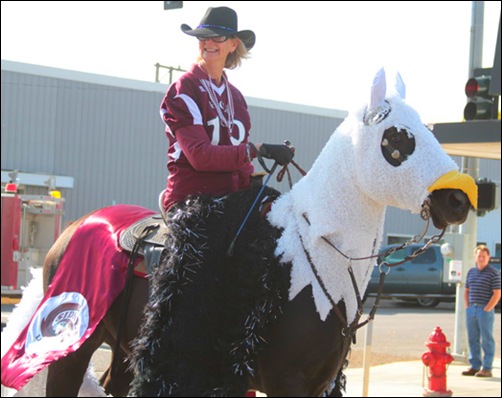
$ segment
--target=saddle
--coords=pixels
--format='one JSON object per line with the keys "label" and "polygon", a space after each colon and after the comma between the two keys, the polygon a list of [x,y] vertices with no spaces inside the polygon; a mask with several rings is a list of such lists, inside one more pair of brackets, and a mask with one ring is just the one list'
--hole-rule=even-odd
{"label": "saddle", "polygon": [[[164,220],[163,215],[158,213],[138,221],[123,231],[119,239],[119,245],[125,250],[131,253],[135,251],[144,257],[146,264],[146,271],[149,275],[153,269],[160,264],[161,257],[165,250],[165,242],[169,231]],[[135,248],[136,245],[140,247]]]}
{"label": "saddle", "polygon": [[[159,205],[160,213],[155,214],[138,221],[130,226],[121,233],[119,240],[120,247],[125,250],[134,255],[138,254],[143,256],[145,260],[146,269],[137,269],[137,271],[146,273],[150,275],[153,269],[160,264],[161,257],[165,252],[165,242],[169,233],[169,229],[166,224],[167,216],[164,210],[162,200],[165,191],[162,191],[159,196]],[[277,196],[265,196],[262,200],[260,206],[260,212],[264,218],[266,214],[270,209],[271,205]],[[262,178],[268,173],[261,172],[252,174],[252,186],[263,186]]]}

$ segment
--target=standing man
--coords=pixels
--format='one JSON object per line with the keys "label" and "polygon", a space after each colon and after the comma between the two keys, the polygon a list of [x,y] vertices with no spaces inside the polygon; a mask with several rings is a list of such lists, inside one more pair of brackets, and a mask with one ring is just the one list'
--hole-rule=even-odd
{"label": "standing man", "polygon": [[[467,275],[464,296],[464,300],[466,311],[466,323],[468,336],[469,350],[469,360],[471,367],[467,370],[462,372],[463,376],[492,377],[492,367],[495,351],[495,341],[493,336],[494,316],[494,308],[498,302],[501,296],[501,277],[499,272],[495,268],[488,264],[490,260],[490,252],[486,245],[478,245],[474,251],[474,255],[476,266],[469,270]],[[481,348],[485,357],[481,357]]]}

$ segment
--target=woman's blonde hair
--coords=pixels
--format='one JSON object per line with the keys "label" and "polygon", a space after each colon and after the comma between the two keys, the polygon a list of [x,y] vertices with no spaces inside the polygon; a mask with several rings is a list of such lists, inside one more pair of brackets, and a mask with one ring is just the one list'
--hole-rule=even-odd
{"label": "woman's blonde hair", "polygon": [[249,58],[249,52],[246,48],[242,40],[237,37],[235,37],[238,41],[238,45],[236,49],[233,53],[229,53],[225,63],[225,67],[229,69],[234,69],[240,66],[243,60]]}

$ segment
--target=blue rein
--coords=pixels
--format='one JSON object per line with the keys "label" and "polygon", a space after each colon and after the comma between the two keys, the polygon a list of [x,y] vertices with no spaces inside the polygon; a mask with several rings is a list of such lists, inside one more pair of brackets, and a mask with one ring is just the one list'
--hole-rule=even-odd
{"label": "blue rein", "polygon": [[255,199],[246,216],[239,228],[227,251],[227,257],[232,257],[235,243],[242,230],[245,225],[251,214],[262,194],[276,168],[279,163],[275,162],[270,171]]}

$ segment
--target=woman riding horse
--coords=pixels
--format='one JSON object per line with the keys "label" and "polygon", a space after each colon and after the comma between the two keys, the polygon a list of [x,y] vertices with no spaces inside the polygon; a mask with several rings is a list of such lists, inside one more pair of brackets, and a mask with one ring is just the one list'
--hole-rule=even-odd
{"label": "woman riding horse", "polygon": [[[44,262],[46,296],[17,340],[2,358],[2,384],[19,389],[36,373],[48,365],[47,396],[76,396],[91,356],[104,341],[113,346],[121,332],[121,348],[114,354],[130,363],[119,361],[115,373],[106,371],[103,385],[107,394],[127,395],[150,396],[243,396],[248,389],[260,390],[270,396],[319,396],[332,389],[332,396],[341,395],[344,388],[343,368],[355,333],[360,325],[361,304],[382,239],[386,206],[394,206],[416,213],[439,229],[464,222],[470,209],[478,205],[475,180],[457,171],[458,167],[404,99],[404,86],[399,78],[387,91],[387,80],[383,69],[375,77],[368,103],[348,115],[323,148],[308,174],[273,203],[265,218],[257,205],[251,213],[229,257],[228,249],[259,192],[257,187],[216,198],[197,194],[174,206],[169,212],[166,254],[150,279],[132,277],[125,329],[118,331],[129,256],[116,244],[123,230],[152,211],[134,206],[118,205],[96,211],[71,225],[56,242]],[[264,188],[262,197],[276,194],[275,190]],[[56,303],[49,312],[47,303]],[[69,342],[63,350],[60,342]],[[45,349],[57,345],[57,351]],[[57,302],[62,294],[66,301]]]}

